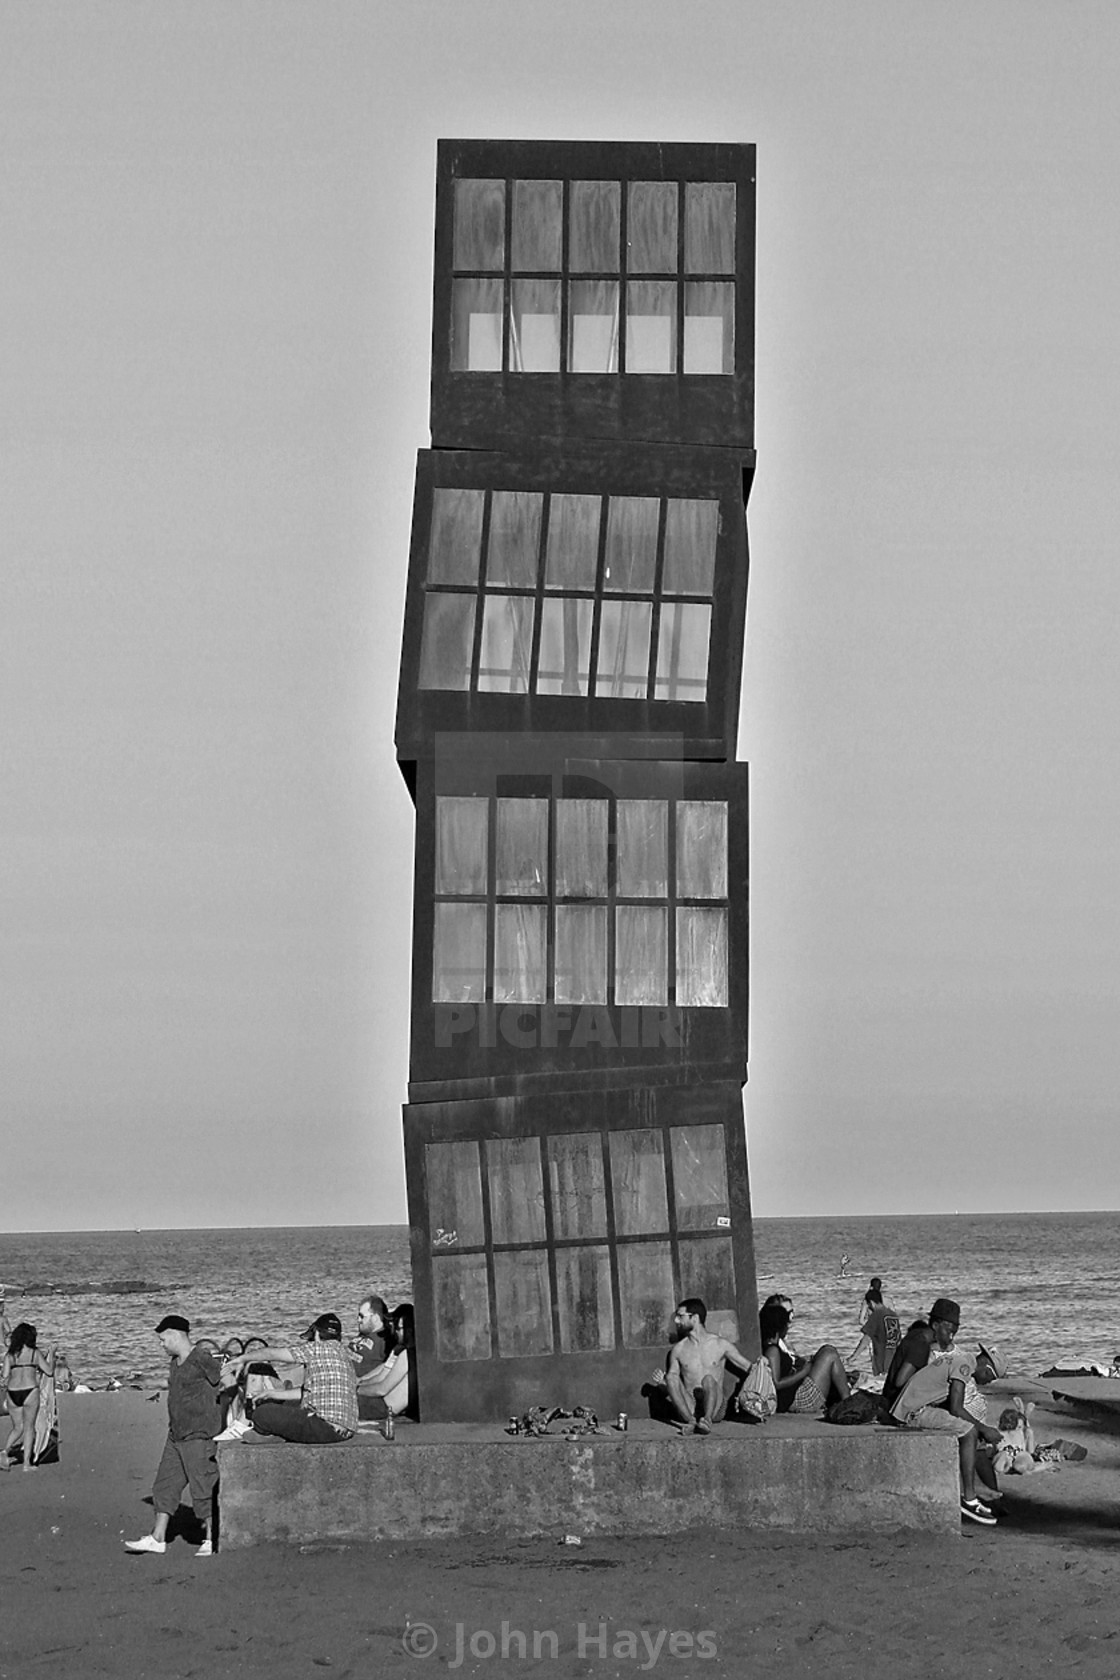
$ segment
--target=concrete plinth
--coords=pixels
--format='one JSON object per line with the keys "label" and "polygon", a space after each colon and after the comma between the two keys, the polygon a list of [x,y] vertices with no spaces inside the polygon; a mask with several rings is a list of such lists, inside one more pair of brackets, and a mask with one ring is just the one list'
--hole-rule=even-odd
{"label": "concrete plinth", "polygon": [[578,1437],[512,1438],[493,1425],[400,1425],[391,1444],[372,1430],[338,1446],[221,1445],[221,1543],[225,1548],[267,1541],[409,1540],[471,1534],[521,1537],[548,1535],[667,1534],[712,1526],[820,1532],[917,1530],[957,1533],[960,1525],[957,1447],[954,1438],[872,1426],[839,1427],[797,1417],[781,1417],[757,1427],[724,1423],[710,1437],[681,1436],[663,1425],[636,1419],[628,1431]]}

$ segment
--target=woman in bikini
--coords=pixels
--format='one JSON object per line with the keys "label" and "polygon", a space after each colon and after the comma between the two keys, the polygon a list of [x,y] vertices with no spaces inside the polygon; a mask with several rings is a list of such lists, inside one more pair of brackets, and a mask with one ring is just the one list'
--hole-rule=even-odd
{"label": "woman in bikini", "polygon": [[52,1374],[54,1364],[37,1348],[37,1334],[35,1326],[23,1322],[17,1324],[11,1335],[0,1371],[0,1383],[6,1389],[8,1410],[12,1423],[12,1431],[2,1453],[6,1462],[22,1437],[23,1471],[33,1470],[33,1446],[40,1403],[40,1382]]}
{"label": "woman in bikini", "polygon": [[825,1344],[808,1360],[796,1364],[789,1354],[783,1350],[782,1343],[790,1325],[790,1314],[783,1306],[767,1304],[760,1314],[760,1331],[762,1350],[772,1369],[777,1393],[777,1411],[819,1415],[832,1400],[849,1398],[850,1388],[840,1355],[834,1347]]}

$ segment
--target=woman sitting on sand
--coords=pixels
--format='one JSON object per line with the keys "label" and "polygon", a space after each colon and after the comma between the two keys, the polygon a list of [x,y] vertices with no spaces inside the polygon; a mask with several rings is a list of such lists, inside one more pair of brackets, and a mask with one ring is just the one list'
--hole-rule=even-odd
{"label": "woman sitting on sand", "polygon": [[777,1393],[777,1411],[818,1416],[833,1400],[849,1398],[850,1388],[840,1355],[834,1346],[822,1345],[810,1359],[797,1365],[781,1346],[789,1327],[790,1315],[781,1305],[766,1305],[760,1313],[760,1331],[762,1350],[771,1367]]}
{"label": "woman sitting on sand", "polygon": [[21,1321],[12,1332],[0,1370],[0,1384],[7,1390],[7,1405],[13,1428],[2,1454],[6,1468],[17,1445],[21,1443],[24,1472],[34,1469],[36,1431],[41,1401],[41,1389],[49,1385],[53,1393],[53,1359],[38,1349],[36,1326]]}

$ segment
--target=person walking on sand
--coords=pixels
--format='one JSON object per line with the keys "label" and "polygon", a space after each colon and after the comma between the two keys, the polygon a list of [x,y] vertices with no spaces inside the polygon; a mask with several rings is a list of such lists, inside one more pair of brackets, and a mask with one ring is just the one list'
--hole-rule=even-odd
{"label": "person walking on sand", "polygon": [[671,1405],[682,1428],[691,1426],[696,1433],[704,1435],[723,1417],[726,1405],[723,1381],[725,1366],[729,1364],[744,1375],[750,1372],[751,1362],[727,1339],[706,1331],[706,1305],[700,1298],[689,1298],[679,1303],[673,1318],[680,1337],[670,1350],[665,1380]]}
{"label": "person walking on sand", "polygon": [[152,1533],[125,1543],[126,1552],[164,1554],[170,1517],[177,1511],[184,1488],[189,1488],[193,1509],[205,1533],[196,1555],[203,1558],[212,1556],[211,1521],[213,1497],[219,1476],[213,1438],[221,1424],[219,1388],[220,1367],[211,1353],[190,1340],[190,1322],[180,1315],[166,1315],[154,1330],[170,1359],[168,1398],[169,1432],[153,1485],[152,1498],[156,1513]]}

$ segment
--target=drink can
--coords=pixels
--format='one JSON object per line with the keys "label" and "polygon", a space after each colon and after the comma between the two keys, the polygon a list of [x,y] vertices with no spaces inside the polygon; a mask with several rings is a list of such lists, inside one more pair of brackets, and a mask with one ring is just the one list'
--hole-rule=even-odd
{"label": "drink can", "polygon": [[520,1419],[515,1415],[511,1415],[508,1420],[507,1427],[507,1433],[514,1434],[520,1433]]}
{"label": "drink can", "polygon": [[619,1431],[624,1432],[628,1431],[628,1414],[624,1411],[620,1411],[617,1420],[617,1427]]}
{"label": "drink can", "polygon": [[388,1413],[384,1422],[383,1431],[384,1438],[388,1441],[394,1440],[395,1436],[394,1418],[392,1413]]}

